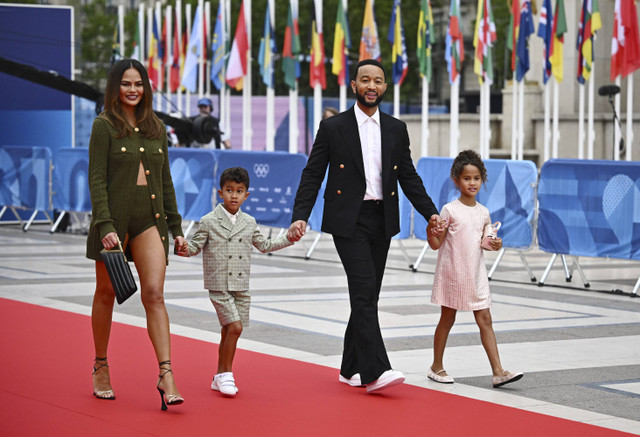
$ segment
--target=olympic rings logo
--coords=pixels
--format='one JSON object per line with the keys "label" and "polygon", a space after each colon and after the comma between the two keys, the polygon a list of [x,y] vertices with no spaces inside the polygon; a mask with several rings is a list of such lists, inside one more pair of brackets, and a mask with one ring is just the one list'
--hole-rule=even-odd
{"label": "olympic rings logo", "polygon": [[253,167],[254,175],[255,173],[256,177],[263,178],[267,176],[270,170],[269,164],[260,164],[256,163]]}

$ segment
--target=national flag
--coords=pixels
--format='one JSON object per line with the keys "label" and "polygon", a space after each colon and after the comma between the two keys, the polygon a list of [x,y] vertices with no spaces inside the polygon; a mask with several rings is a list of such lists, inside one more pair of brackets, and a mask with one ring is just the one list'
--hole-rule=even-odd
{"label": "national flag", "polygon": [[220,1],[213,34],[212,39],[212,63],[210,75],[213,83],[217,90],[221,90],[224,83],[224,78],[223,74],[225,59],[226,61],[227,43],[226,36],[223,29],[223,2]]}
{"label": "national flag", "polygon": [[431,52],[433,44],[435,40],[434,23],[431,5],[431,0],[421,0],[421,8],[419,18],[417,37],[417,55],[419,62],[421,77],[426,77],[428,82],[430,82],[432,71],[432,65]]}
{"label": "national flag", "polygon": [[511,0],[511,4],[510,11],[511,13],[509,26],[508,31],[507,48],[511,53],[511,71],[515,74],[516,68],[516,63],[517,55],[516,51],[518,39],[520,20],[520,0]]}
{"label": "national flag", "polygon": [[378,35],[377,25],[375,19],[375,15],[372,0],[366,0],[360,45],[359,54],[359,61],[366,59],[372,59],[381,60],[381,54]]}
{"label": "national flag", "polygon": [[190,36],[188,40],[186,55],[181,83],[185,88],[191,92],[196,92],[197,88],[198,67],[199,59],[201,56],[201,49],[203,34],[203,23],[204,25],[203,15],[200,7],[197,6]]}
{"label": "national flag", "polygon": [[317,85],[321,86],[323,90],[326,88],[326,77],[324,59],[324,48],[323,35],[322,16],[317,15],[316,6],[316,2],[323,0],[314,0],[314,4],[312,9],[311,26],[311,30],[310,34],[311,38],[310,45],[310,61],[309,82],[312,89]]}
{"label": "national flag", "polygon": [[120,52],[120,40],[119,23],[116,23],[116,26],[114,30],[114,34],[113,38],[112,49],[111,62],[112,64],[122,58],[122,56]]}
{"label": "national flag", "polygon": [[226,77],[226,81],[229,86],[239,91],[243,89],[243,80],[247,70],[247,55],[250,48],[247,36],[246,27],[246,21],[244,9],[244,2],[243,0],[240,10],[235,34],[230,53],[229,61],[227,66]]}
{"label": "national flag", "polygon": [[593,37],[598,29],[602,28],[598,4],[598,0],[583,0],[581,15],[579,26],[577,41],[578,60],[577,75],[578,82],[583,84],[590,78],[594,56],[593,53]]}
{"label": "national flag", "polygon": [[[169,81],[170,89],[172,93],[176,92],[180,86],[181,68],[181,47],[177,23],[174,27],[173,47],[172,49],[171,66],[168,79]],[[176,15],[176,24],[177,22],[177,13]]]}
{"label": "national flag", "polygon": [[273,26],[271,25],[269,1],[266,7],[263,36],[260,43],[258,61],[263,82],[268,88],[274,88],[274,56],[277,50],[275,44],[275,36]]}
{"label": "national flag", "polygon": [[153,14],[152,33],[151,31],[150,40],[148,45],[149,49],[147,67],[150,82],[153,90],[162,89],[161,68],[159,57],[160,55],[159,51],[160,47],[160,39],[157,20],[155,14]]}
{"label": "national flag", "polygon": [[564,35],[567,31],[567,25],[563,0],[557,0],[556,5],[555,12],[553,16],[552,40],[549,57],[551,65],[551,73],[559,84],[563,79],[563,53]]}
{"label": "national flag", "polygon": [[337,76],[337,81],[340,86],[346,85],[348,82],[348,72],[349,68],[348,63],[348,54],[351,43],[350,34],[346,12],[343,5],[343,0],[338,0],[338,4],[334,37],[333,58],[332,73]]}
{"label": "national flag", "polygon": [[139,60],[144,59],[144,54],[142,49],[141,38],[141,34],[140,21],[138,18],[136,21],[136,25],[135,38],[133,44],[133,48],[131,56],[132,60],[133,59]]}
{"label": "national flag", "polygon": [[543,50],[544,59],[543,70],[543,81],[545,85],[552,73],[552,66],[550,60],[551,47],[552,41],[553,13],[551,5],[551,0],[544,0],[540,14],[538,30],[537,36],[541,37],[544,45]]}
{"label": "national flag", "polygon": [[460,29],[459,23],[460,17],[460,0],[451,0],[449,14],[449,22],[446,35],[445,44],[445,60],[447,63],[447,69],[449,73],[449,81],[452,85],[460,73],[461,69],[461,65],[464,59],[464,54],[463,35]]}
{"label": "national flag", "polygon": [[491,7],[490,0],[478,0],[476,27],[474,35],[474,46],[475,50],[474,65],[474,71],[478,76],[480,83],[486,80],[490,85],[493,81],[493,73],[492,50],[493,44],[497,38],[496,29]]}
{"label": "national flag", "polygon": [[298,60],[301,50],[298,25],[298,17],[297,2],[295,8],[292,1],[289,7],[282,54],[283,60],[282,67],[285,77],[285,82],[292,90],[296,88],[297,79],[300,77],[300,65]]}
{"label": "national flag", "polygon": [[520,22],[518,28],[518,36],[516,52],[517,52],[516,79],[519,83],[523,79],[530,66],[528,40],[529,36],[534,33],[533,17],[532,16],[530,0],[521,0],[520,7]]}
{"label": "national flag", "polygon": [[616,0],[615,5],[613,37],[612,40],[610,77],[612,82],[619,74],[624,78],[629,74],[640,68],[640,40],[638,26],[638,20],[635,1],[631,0]]}
{"label": "national flag", "polygon": [[400,0],[394,0],[394,3],[387,40],[392,44],[392,70],[393,84],[402,85],[408,70],[408,61],[401,13]]}

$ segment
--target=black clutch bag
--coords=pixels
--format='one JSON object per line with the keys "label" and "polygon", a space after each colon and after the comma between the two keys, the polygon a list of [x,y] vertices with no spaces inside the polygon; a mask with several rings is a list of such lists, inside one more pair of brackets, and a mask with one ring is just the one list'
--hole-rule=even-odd
{"label": "black clutch bag", "polygon": [[118,241],[118,248],[108,250],[104,249],[100,252],[103,260],[115,293],[118,304],[122,304],[137,291],[137,286],[130,267],[124,254],[120,241]]}

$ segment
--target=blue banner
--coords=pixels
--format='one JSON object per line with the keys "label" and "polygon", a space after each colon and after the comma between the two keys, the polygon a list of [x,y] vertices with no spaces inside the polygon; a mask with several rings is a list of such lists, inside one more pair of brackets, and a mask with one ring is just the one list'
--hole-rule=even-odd
{"label": "blue banner", "polygon": [[88,181],[88,165],[89,157],[87,148],[59,149],[54,158],[53,185],[53,207],[58,210],[80,212],[84,213],[91,212],[91,202]]}
{"label": "blue banner", "polygon": [[538,242],[541,250],[552,253],[594,257],[607,257],[640,260],[640,162],[622,161],[574,160],[556,159],[545,162],[541,170],[538,192],[539,211],[538,222]]}
{"label": "blue banner", "polygon": [[[493,222],[500,221],[502,225],[499,234],[503,240],[504,247],[522,249],[531,247],[533,240],[533,226],[535,211],[535,187],[537,179],[537,169],[533,162],[496,159],[485,159],[484,163],[488,173],[488,181],[477,195],[476,200],[488,208]],[[425,157],[418,161],[417,170],[422,179],[428,193],[439,210],[447,203],[452,201],[459,197],[459,193],[450,177],[450,170],[453,162],[453,158]],[[414,234],[417,238],[426,240],[426,219],[416,213],[414,219]]]}
{"label": "blue banner", "polygon": [[0,146],[0,206],[26,208],[41,211],[51,211],[49,199],[50,183],[51,152],[49,148],[43,147],[15,146]]}
{"label": "blue banner", "polygon": [[242,206],[242,210],[253,216],[259,224],[276,227],[289,227],[291,220],[293,205],[302,171],[306,164],[306,156],[302,154],[294,154],[278,152],[231,151],[221,151],[218,156],[216,178],[218,178],[224,169],[231,167],[244,167],[250,174],[250,195]]}
{"label": "blue banner", "polygon": [[220,151],[215,149],[169,148],[169,156],[172,178],[176,195],[178,209],[184,220],[190,220],[199,221],[201,217],[210,212],[213,208],[217,194],[217,183],[215,175],[216,165]]}

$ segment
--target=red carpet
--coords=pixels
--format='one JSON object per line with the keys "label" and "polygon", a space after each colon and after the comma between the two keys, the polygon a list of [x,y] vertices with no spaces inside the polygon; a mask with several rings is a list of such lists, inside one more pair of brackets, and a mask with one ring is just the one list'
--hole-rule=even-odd
{"label": "red carpet", "polygon": [[624,433],[407,385],[400,386],[378,394],[367,395],[364,389],[352,388],[337,382],[337,370],[246,351],[238,351],[234,371],[240,391],[236,398],[224,398],[209,388],[217,353],[215,345],[179,336],[172,337],[174,371],[185,403],[162,413],[156,388],[157,370],[151,345],[145,329],[114,323],[109,356],[112,382],[117,397],[116,401],[101,401],[92,397],[91,372],[93,353],[89,317],[9,300],[0,299],[0,433],[4,436],[75,435],[100,436],[135,436],[142,435],[183,436],[225,435],[232,436],[345,436],[349,435],[388,436],[438,435],[457,436],[516,436],[541,435],[620,436]]}

